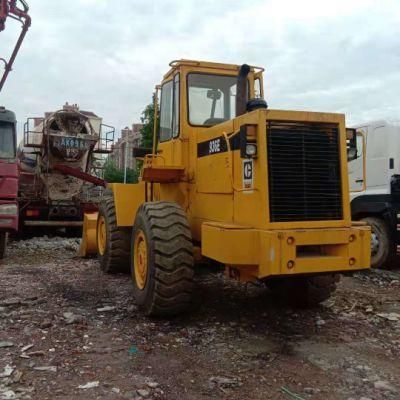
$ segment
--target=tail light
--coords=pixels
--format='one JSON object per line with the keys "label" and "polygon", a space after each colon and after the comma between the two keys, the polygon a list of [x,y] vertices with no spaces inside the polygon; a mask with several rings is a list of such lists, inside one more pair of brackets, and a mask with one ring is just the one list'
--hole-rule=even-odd
{"label": "tail light", "polygon": [[28,209],[26,212],[26,216],[29,217],[38,217],[40,215],[40,211],[36,209]]}

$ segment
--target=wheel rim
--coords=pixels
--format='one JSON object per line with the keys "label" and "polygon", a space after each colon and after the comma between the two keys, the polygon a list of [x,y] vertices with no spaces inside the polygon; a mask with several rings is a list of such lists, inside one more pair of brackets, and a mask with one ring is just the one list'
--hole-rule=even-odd
{"label": "wheel rim", "polygon": [[98,252],[101,256],[103,256],[106,250],[106,224],[104,216],[100,216],[98,222],[97,234]]}
{"label": "wheel rim", "polygon": [[147,249],[147,245],[145,236],[142,230],[138,230],[135,236],[133,257],[134,257],[133,261],[134,267],[135,280],[137,287],[141,290],[143,290],[145,286],[147,278],[148,270]]}

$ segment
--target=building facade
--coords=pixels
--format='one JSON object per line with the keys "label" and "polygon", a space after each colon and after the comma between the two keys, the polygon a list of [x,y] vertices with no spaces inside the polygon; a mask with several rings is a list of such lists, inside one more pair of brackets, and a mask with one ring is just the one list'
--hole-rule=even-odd
{"label": "building facade", "polygon": [[110,158],[113,159],[117,167],[122,170],[126,167],[126,168],[131,169],[136,169],[136,160],[132,155],[132,151],[134,147],[139,147],[140,141],[140,131],[142,124],[138,123],[134,123],[130,128],[126,127],[121,130],[121,137],[115,142],[112,153],[110,154]]}

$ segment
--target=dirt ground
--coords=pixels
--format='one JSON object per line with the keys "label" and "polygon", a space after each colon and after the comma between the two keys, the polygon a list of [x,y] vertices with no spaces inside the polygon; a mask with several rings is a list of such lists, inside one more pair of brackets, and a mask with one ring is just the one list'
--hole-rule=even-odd
{"label": "dirt ground", "polygon": [[130,277],[126,275],[104,275],[95,261],[76,258],[77,239],[42,238],[11,243],[7,257],[0,265],[0,399],[272,399],[359,400],[400,399],[400,271],[374,271],[342,278],[335,296],[323,305],[313,310],[296,310],[282,307],[275,303],[267,289],[241,285],[225,280],[221,273],[198,272],[194,305],[187,315],[172,320],[148,319],[140,314],[132,297]]}

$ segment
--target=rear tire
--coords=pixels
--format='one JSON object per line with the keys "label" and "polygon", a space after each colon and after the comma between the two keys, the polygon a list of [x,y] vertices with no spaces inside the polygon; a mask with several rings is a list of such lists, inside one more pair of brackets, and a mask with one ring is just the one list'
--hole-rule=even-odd
{"label": "rear tire", "polygon": [[128,272],[130,264],[130,229],[122,228],[117,226],[115,206],[113,197],[106,197],[100,204],[97,225],[97,252],[102,270],[107,273]]}
{"label": "rear tire", "polygon": [[2,259],[5,257],[7,242],[7,233],[5,232],[0,232],[0,259]]}
{"label": "rear tire", "polygon": [[134,295],[138,305],[148,316],[170,316],[179,314],[190,305],[193,285],[194,263],[192,238],[188,222],[185,214],[181,207],[175,203],[160,201],[158,202],[144,203],[139,209],[137,213],[132,234],[131,249],[131,272],[134,288]]}
{"label": "rear tire", "polygon": [[378,268],[389,267],[394,258],[392,253],[394,245],[390,233],[389,229],[387,225],[382,219],[375,217],[367,217],[360,220],[367,223],[371,228],[371,267]]}
{"label": "rear tire", "polygon": [[267,282],[267,286],[271,289],[272,293],[282,302],[292,306],[304,308],[309,307],[313,307],[330,298],[336,289],[336,284],[340,279],[340,274],[328,274],[326,275],[308,277],[295,277],[278,279]]}

